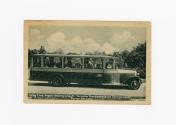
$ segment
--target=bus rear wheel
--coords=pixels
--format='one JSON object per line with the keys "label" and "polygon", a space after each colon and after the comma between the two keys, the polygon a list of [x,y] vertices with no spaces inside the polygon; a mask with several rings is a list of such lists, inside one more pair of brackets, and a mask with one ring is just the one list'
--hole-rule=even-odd
{"label": "bus rear wheel", "polygon": [[56,87],[63,86],[63,82],[62,78],[58,77],[54,77],[51,81],[50,79],[50,84],[51,82],[52,86]]}
{"label": "bus rear wheel", "polygon": [[137,79],[133,79],[133,81],[132,79],[128,85],[129,88],[133,90],[136,90],[140,88],[140,83]]}

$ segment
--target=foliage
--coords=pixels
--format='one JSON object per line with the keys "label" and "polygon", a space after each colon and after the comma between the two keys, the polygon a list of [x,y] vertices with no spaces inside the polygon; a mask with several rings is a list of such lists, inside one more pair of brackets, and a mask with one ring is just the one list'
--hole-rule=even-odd
{"label": "foliage", "polygon": [[139,44],[137,47],[133,48],[134,49],[130,52],[126,61],[128,65],[130,68],[134,68],[139,72],[141,77],[145,78],[146,76],[146,43],[142,44]]}
{"label": "foliage", "polygon": [[132,68],[138,70],[136,71],[140,73],[140,77],[145,78],[146,76],[146,43],[142,43],[144,44],[139,44],[135,47],[134,47],[132,51],[129,52],[128,50],[125,50],[121,52],[114,52],[113,56],[117,57],[118,61],[117,59],[118,63],[118,67],[123,68],[121,67],[126,68]]}

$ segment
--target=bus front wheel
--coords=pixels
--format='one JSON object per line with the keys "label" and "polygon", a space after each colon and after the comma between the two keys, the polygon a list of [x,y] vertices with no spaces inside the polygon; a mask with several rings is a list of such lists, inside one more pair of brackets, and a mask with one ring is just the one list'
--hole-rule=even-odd
{"label": "bus front wheel", "polygon": [[140,83],[137,79],[133,79],[133,81],[132,79],[128,85],[129,88],[133,90],[136,90],[140,88]]}

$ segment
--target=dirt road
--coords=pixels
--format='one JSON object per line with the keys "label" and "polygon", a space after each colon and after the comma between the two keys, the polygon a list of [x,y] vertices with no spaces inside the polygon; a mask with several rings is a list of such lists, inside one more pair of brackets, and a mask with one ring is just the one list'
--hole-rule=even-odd
{"label": "dirt road", "polygon": [[48,94],[67,95],[89,95],[106,96],[110,96],[123,97],[121,96],[130,97],[134,97],[145,98],[145,83],[141,84],[141,87],[137,90],[130,90],[125,87],[117,86],[85,86],[75,85],[71,85],[64,87],[53,87],[51,86],[47,83],[41,82],[37,82],[29,81],[29,85],[28,90],[29,93]]}

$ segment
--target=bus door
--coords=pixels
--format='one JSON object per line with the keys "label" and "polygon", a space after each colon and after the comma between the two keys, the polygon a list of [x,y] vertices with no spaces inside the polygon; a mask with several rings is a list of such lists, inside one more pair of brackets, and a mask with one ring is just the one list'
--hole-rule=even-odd
{"label": "bus door", "polygon": [[117,70],[115,66],[115,60],[110,58],[111,59],[104,59],[104,84],[110,84],[115,85],[119,84],[120,78]]}

